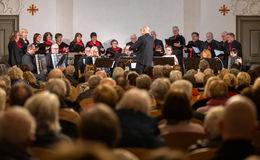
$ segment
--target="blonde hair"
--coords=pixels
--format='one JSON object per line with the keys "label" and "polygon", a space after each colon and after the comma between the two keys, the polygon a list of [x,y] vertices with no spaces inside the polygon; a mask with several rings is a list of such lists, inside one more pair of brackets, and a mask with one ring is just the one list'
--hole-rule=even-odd
{"label": "blonde hair", "polygon": [[58,117],[60,103],[58,97],[54,94],[51,93],[47,91],[43,91],[38,93],[34,95],[26,101],[25,106],[30,112],[34,117],[37,123],[37,134],[40,135],[44,135],[50,133],[48,132],[52,132],[56,134],[60,131],[61,128],[59,122],[59,115]]}
{"label": "blonde hair", "polygon": [[246,72],[239,72],[237,76],[237,85],[240,86],[244,85],[249,86],[251,82],[251,78],[249,74]]}
{"label": "blonde hair", "polygon": [[119,67],[115,67],[113,71],[112,77],[116,77],[115,78],[119,76],[123,76],[124,75],[124,71],[123,68]]}
{"label": "blonde hair", "polygon": [[211,77],[207,80],[207,81],[204,88],[204,95],[206,98],[210,98],[211,95],[210,94],[209,87],[213,81],[220,80],[222,80],[218,77],[215,76]]}
{"label": "blonde hair", "polygon": [[22,35],[22,33],[28,33],[28,30],[24,28],[23,28],[19,30],[19,34]]}
{"label": "blonde hair", "polygon": [[59,98],[64,98],[67,94],[67,90],[65,81],[61,79],[52,79],[48,80],[48,81],[45,86],[45,90],[47,90],[52,93],[56,94]]}
{"label": "blonde hair", "polygon": [[105,84],[101,85],[99,85],[94,89],[93,94],[93,101],[96,103],[102,103],[106,104],[112,108],[115,108],[116,104],[118,101],[118,95],[116,91],[113,87],[113,86]]}
{"label": "blonde hair", "polygon": [[[209,49],[205,49],[200,53],[200,57],[203,58],[212,58],[211,51]],[[206,57],[203,57],[203,53],[207,54],[206,55]]]}
{"label": "blonde hair", "polygon": [[27,81],[30,85],[34,85],[38,82],[37,81],[33,73],[29,71],[27,71],[23,73],[23,77],[25,81]]}
{"label": "blonde hair", "polygon": [[171,86],[171,89],[179,89],[184,91],[190,101],[191,97],[192,99],[192,90],[193,86],[192,86],[191,82],[190,82],[186,80],[178,80],[174,82],[173,82]]}
{"label": "blonde hair", "polygon": [[196,83],[202,83],[203,85],[204,81],[205,74],[201,72],[199,72],[194,75],[194,76]]}
{"label": "blonde hair", "polygon": [[258,77],[255,81],[253,85],[253,90],[257,92],[260,92],[260,77]]}
{"label": "blonde hair", "polygon": [[23,79],[23,72],[19,67],[15,66],[14,66],[10,68],[9,67],[8,74],[9,75],[11,80],[18,80]]}
{"label": "blonde hair", "polygon": [[153,68],[153,74],[154,78],[164,77],[163,76],[163,66],[161,65],[155,65]]}
{"label": "blonde hair", "polygon": [[234,77],[236,76],[230,73],[227,73],[223,78],[223,80],[228,87],[236,87],[237,81],[236,77]]}
{"label": "blonde hair", "polygon": [[231,72],[227,69],[222,69],[219,74],[218,77],[222,79],[223,79],[223,77],[227,74]]}
{"label": "blonde hair", "polygon": [[227,98],[228,90],[227,86],[226,85],[223,80],[216,80],[214,81],[213,81],[210,83],[208,88],[209,92],[211,98],[216,98],[218,99]]}
{"label": "blonde hair", "polygon": [[120,101],[116,107],[116,109],[120,110],[121,109],[133,109],[131,110],[142,112],[147,115],[150,113],[151,107],[151,101],[149,96],[147,92],[143,90],[137,89],[130,89],[129,91],[125,92],[125,93]]}
{"label": "blonde hair", "polygon": [[181,80],[182,78],[182,72],[178,70],[174,70],[170,72],[170,77],[169,75],[170,80],[172,83],[177,80]]}
{"label": "blonde hair", "polygon": [[0,111],[1,111],[5,110],[6,104],[6,94],[5,89],[4,91],[1,87],[0,89],[0,98],[1,96],[0,101]]}

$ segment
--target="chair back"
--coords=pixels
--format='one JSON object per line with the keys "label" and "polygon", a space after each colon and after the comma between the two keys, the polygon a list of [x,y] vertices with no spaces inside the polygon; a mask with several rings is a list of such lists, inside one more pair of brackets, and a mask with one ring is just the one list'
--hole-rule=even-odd
{"label": "chair back", "polygon": [[211,160],[215,155],[217,149],[213,148],[201,148],[203,149],[198,149],[188,154],[188,159],[191,160]]}
{"label": "chair back", "polygon": [[206,138],[206,135],[201,133],[189,132],[172,132],[165,135],[162,135],[162,136],[165,140],[166,146],[173,149],[179,149],[185,151],[193,144],[194,144],[198,141],[197,140]]}
{"label": "chair back", "polygon": [[59,119],[62,120],[70,122],[77,125],[78,124],[80,119],[80,115],[75,111],[72,109],[67,108],[63,108],[59,110]]}
{"label": "chair back", "polygon": [[141,160],[143,160],[147,158],[150,154],[152,151],[151,149],[144,148],[140,148],[135,147],[131,148],[122,148],[132,153],[136,156]]}

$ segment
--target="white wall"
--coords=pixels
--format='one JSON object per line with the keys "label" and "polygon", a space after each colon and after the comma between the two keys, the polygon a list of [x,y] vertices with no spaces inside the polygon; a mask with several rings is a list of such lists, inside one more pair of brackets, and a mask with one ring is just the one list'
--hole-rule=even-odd
{"label": "white wall", "polygon": [[[172,35],[171,28],[174,25],[180,26],[180,33],[185,35],[186,41],[189,41],[191,32],[196,31],[200,33],[202,40],[205,40],[205,35],[208,31],[212,31],[215,35],[215,39],[220,40],[220,33],[223,31],[236,32],[236,15],[260,15],[260,9],[255,7],[256,0],[248,0],[249,2],[242,0],[2,0],[8,3],[12,1],[21,1],[23,5],[23,8],[20,13],[20,28],[27,28],[29,31],[29,39],[32,43],[32,37],[34,33],[38,32],[42,34],[48,30],[54,34],[58,32],[63,33],[66,42],[71,41],[76,32],[82,32],[85,44],[89,39],[89,34],[94,31],[98,33],[98,39],[106,44],[113,38],[117,39],[122,47],[129,41],[130,34],[136,33],[139,35],[140,28],[144,25],[148,25],[153,30],[157,31],[158,38],[163,40]],[[225,3],[232,11],[225,16],[224,16],[217,11]],[[32,4],[35,4],[40,10],[33,16],[28,13],[26,9]]]}
{"label": "white wall", "polygon": [[85,42],[89,40],[89,34],[94,31],[97,32],[99,40],[108,44],[110,40],[116,38],[119,42],[120,46],[124,46],[129,40],[129,36],[134,33],[139,34],[141,26],[147,25],[153,30],[157,31],[158,38],[162,38],[163,39],[172,35],[171,28],[173,25],[177,25],[183,28],[183,0],[115,0],[98,0],[94,1],[84,0],[75,0],[73,7],[74,15],[73,13],[74,25],[74,32],[81,32],[84,36],[83,38]]}

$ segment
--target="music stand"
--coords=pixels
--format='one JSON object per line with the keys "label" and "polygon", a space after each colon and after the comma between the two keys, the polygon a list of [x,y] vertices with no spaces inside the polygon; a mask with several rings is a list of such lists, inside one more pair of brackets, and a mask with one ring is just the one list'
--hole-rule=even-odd
{"label": "music stand", "polygon": [[184,66],[186,70],[194,69],[197,70],[199,68],[200,58],[195,57],[193,58],[183,58]]}
{"label": "music stand", "polygon": [[164,65],[168,64],[169,65],[173,65],[171,66],[175,65],[175,62],[174,57],[154,57],[153,60],[154,65]]}
{"label": "music stand", "polygon": [[94,65],[98,68],[113,68],[114,62],[116,62],[112,59],[108,58],[97,58]]}

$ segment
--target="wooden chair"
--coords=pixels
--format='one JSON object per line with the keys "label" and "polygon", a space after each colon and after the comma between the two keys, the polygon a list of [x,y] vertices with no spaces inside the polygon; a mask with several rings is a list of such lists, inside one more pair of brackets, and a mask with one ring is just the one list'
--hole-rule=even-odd
{"label": "wooden chair", "polygon": [[94,103],[92,98],[86,98],[81,101],[80,102],[80,106],[82,110],[82,111],[86,109],[84,108],[88,108],[86,107]]}
{"label": "wooden chair", "polygon": [[72,109],[67,108],[63,108],[59,110],[59,119],[62,120],[67,121],[73,123],[77,125],[80,119],[80,115],[75,111]]}
{"label": "wooden chair", "polygon": [[192,122],[200,125],[203,126],[203,122],[201,120],[194,118],[192,118],[191,121]]}
{"label": "wooden chair", "polygon": [[71,86],[71,97],[70,97],[74,102],[76,100],[78,96],[78,92],[77,88],[76,88],[73,86]]}
{"label": "wooden chair", "polygon": [[215,155],[217,149],[213,148],[201,148],[203,149],[199,149],[192,152],[188,154],[188,159],[191,160],[208,160],[212,159]]}
{"label": "wooden chair", "polygon": [[49,160],[53,158],[56,154],[53,150],[44,148],[36,147],[31,147],[29,150],[29,151],[33,156],[39,160]]}
{"label": "wooden chair", "polygon": [[258,152],[259,150],[260,152],[260,131],[257,131],[253,138],[253,144]]}
{"label": "wooden chair", "polygon": [[173,149],[178,149],[186,151],[192,144],[195,144],[197,140],[206,138],[206,136],[205,134],[190,132],[173,132],[162,136],[165,140],[166,146]]}
{"label": "wooden chair", "polygon": [[157,109],[155,109],[150,112],[150,117],[154,118],[160,116],[162,114],[161,110]]}
{"label": "wooden chair", "polygon": [[153,150],[144,148],[122,148],[132,153],[137,156],[140,160],[143,160],[147,158]]}

